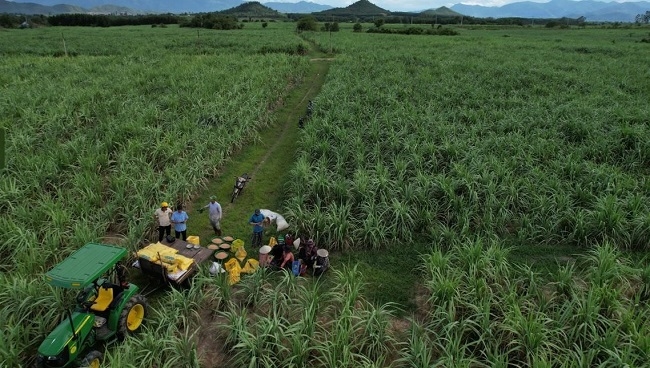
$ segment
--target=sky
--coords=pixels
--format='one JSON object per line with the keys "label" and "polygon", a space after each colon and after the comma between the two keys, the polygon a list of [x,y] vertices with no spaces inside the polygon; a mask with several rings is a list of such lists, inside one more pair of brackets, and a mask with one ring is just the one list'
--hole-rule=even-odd
{"label": "sky", "polygon": [[[469,5],[496,6],[501,6],[509,3],[527,1],[545,3],[551,0],[458,0],[454,1],[444,0],[368,0],[372,3],[384,9],[392,11],[419,11],[429,9],[434,9],[443,6],[451,7],[453,5],[461,3]],[[347,7],[358,0],[303,0],[319,4],[335,7]],[[264,0],[260,2],[278,1],[279,2],[297,2],[301,0]],[[624,2],[624,0],[619,0],[616,2]],[[612,0],[605,0],[608,2],[614,1]]]}
{"label": "sky", "polygon": [[[419,11],[429,9],[434,9],[443,6],[451,7],[452,5],[461,3],[466,4],[489,6],[500,6],[509,3],[520,1],[532,1],[530,0],[459,0],[455,1],[443,0],[368,0],[372,3],[384,9],[392,11]],[[314,3],[336,7],[346,7],[356,2],[358,0],[306,0]],[[300,0],[266,0],[269,1],[296,2]],[[537,2],[546,2],[550,0],[531,0]]]}

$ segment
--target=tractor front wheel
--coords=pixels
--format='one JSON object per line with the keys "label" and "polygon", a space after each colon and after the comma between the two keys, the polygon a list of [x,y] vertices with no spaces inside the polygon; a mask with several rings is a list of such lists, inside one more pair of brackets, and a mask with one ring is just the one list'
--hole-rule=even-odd
{"label": "tractor front wheel", "polygon": [[80,363],[79,367],[90,368],[98,368],[100,367],[103,356],[101,352],[94,350],[88,353]]}
{"label": "tractor front wheel", "polygon": [[137,331],[141,326],[147,312],[147,305],[146,298],[139,294],[135,294],[126,304],[120,315],[119,324],[119,336],[124,337]]}

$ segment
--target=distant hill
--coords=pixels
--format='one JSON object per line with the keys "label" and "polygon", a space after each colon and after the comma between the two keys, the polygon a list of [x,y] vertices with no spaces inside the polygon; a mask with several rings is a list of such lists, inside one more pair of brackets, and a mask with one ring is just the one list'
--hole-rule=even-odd
{"label": "distant hill", "polygon": [[88,9],[88,12],[92,13],[109,14],[137,14],[142,12],[131,9],[127,7],[112,5],[101,5]]}
{"label": "distant hill", "polygon": [[317,13],[315,14],[322,15],[351,15],[366,16],[383,15],[387,15],[391,13],[390,11],[386,10],[375,5],[367,0],[360,0],[344,8],[335,8],[323,11]]}
{"label": "distant hill", "polygon": [[247,2],[238,6],[226,10],[220,11],[220,13],[234,16],[239,17],[256,17],[279,18],[283,18],[287,16],[258,2],[254,1],[252,2]]}
{"label": "distant hill", "polygon": [[263,3],[265,6],[283,13],[288,13],[305,14],[327,10],[334,8],[328,5],[323,5],[305,1],[301,1],[296,3],[272,2]]}
{"label": "distant hill", "polygon": [[436,9],[432,9],[426,10],[419,14],[433,16],[442,16],[446,17],[455,16],[462,16],[462,14],[452,10],[444,6],[441,7]]}
{"label": "distant hill", "polygon": [[50,15],[66,13],[84,13],[89,12],[85,9],[77,6],[60,4],[53,6],[46,6],[35,3],[19,3],[2,0],[0,0],[0,13],[21,14],[25,14],[29,15],[34,14],[39,14]]}
{"label": "distant hill", "polygon": [[0,13],[20,14],[31,15],[37,14],[48,15],[79,13],[102,14],[137,14],[138,12],[127,7],[123,7],[112,5],[103,5],[87,9],[82,7],[73,5],[59,4],[52,6],[48,6],[35,3],[19,3],[10,1],[0,0]]}
{"label": "distant hill", "polygon": [[[552,0],[546,3],[527,1],[507,4],[500,7],[458,4],[451,6],[450,10],[463,15],[481,18],[504,18],[508,17],[527,18],[560,18],[565,17],[574,19],[584,16],[588,22],[600,21],[619,22],[634,22],[636,14],[643,14],[650,9],[650,1],[628,2],[607,2],[591,0],[578,1],[564,0]],[[16,0],[12,2],[0,0],[0,12],[31,14],[53,14],[78,12],[80,8],[89,11],[97,7],[110,4],[119,7],[125,7],[139,12],[174,13],[191,13],[220,11],[233,8],[242,4],[243,0]],[[383,9],[366,0],[360,0],[345,8],[318,9],[327,6],[304,1],[296,3],[284,3],[274,2],[265,4],[268,8],[285,13],[312,13],[318,16],[332,15],[357,17],[362,16],[371,17],[392,14],[389,10]]]}
{"label": "distant hill", "polygon": [[245,2],[241,0],[14,0],[21,3],[30,2],[36,2],[43,5],[53,6],[57,4],[64,3],[74,5],[88,9],[103,5],[114,5],[136,9],[141,12],[162,13],[174,13],[178,14],[185,13],[211,12],[224,10],[235,7]]}
{"label": "distant hill", "polygon": [[552,0],[546,3],[539,3],[527,1],[507,4],[500,7],[488,7],[477,5],[456,4],[451,7],[452,10],[468,16],[484,18],[504,18],[509,17],[532,18],[560,18],[564,17],[573,18],[584,16],[587,21],[607,21],[634,22],[636,15],[644,13],[650,9],[650,2],[646,1],[638,2],[627,2],[623,3],[588,0],[582,1],[560,0]]}

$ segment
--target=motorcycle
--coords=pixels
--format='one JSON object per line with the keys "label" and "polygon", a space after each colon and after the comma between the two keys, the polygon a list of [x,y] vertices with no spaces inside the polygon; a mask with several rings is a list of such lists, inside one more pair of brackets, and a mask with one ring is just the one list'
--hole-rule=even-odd
{"label": "motorcycle", "polygon": [[245,173],[240,176],[236,177],[236,179],[235,183],[231,197],[231,203],[233,203],[236,198],[241,194],[245,187],[247,182],[253,179],[247,175],[249,174]]}

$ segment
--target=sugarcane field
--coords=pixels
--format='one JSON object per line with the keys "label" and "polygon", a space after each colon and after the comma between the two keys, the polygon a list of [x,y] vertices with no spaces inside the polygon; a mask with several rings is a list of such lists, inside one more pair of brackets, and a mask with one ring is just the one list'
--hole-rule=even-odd
{"label": "sugarcane field", "polygon": [[233,29],[201,28],[191,24],[84,26],[0,27],[0,109],[4,167],[0,179],[0,322],[0,367],[318,367],[648,367],[650,355],[650,42],[648,25],[526,26],[452,24],[440,26],[341,22],[326,31],[297,29],[296,21],[239,21]]}

